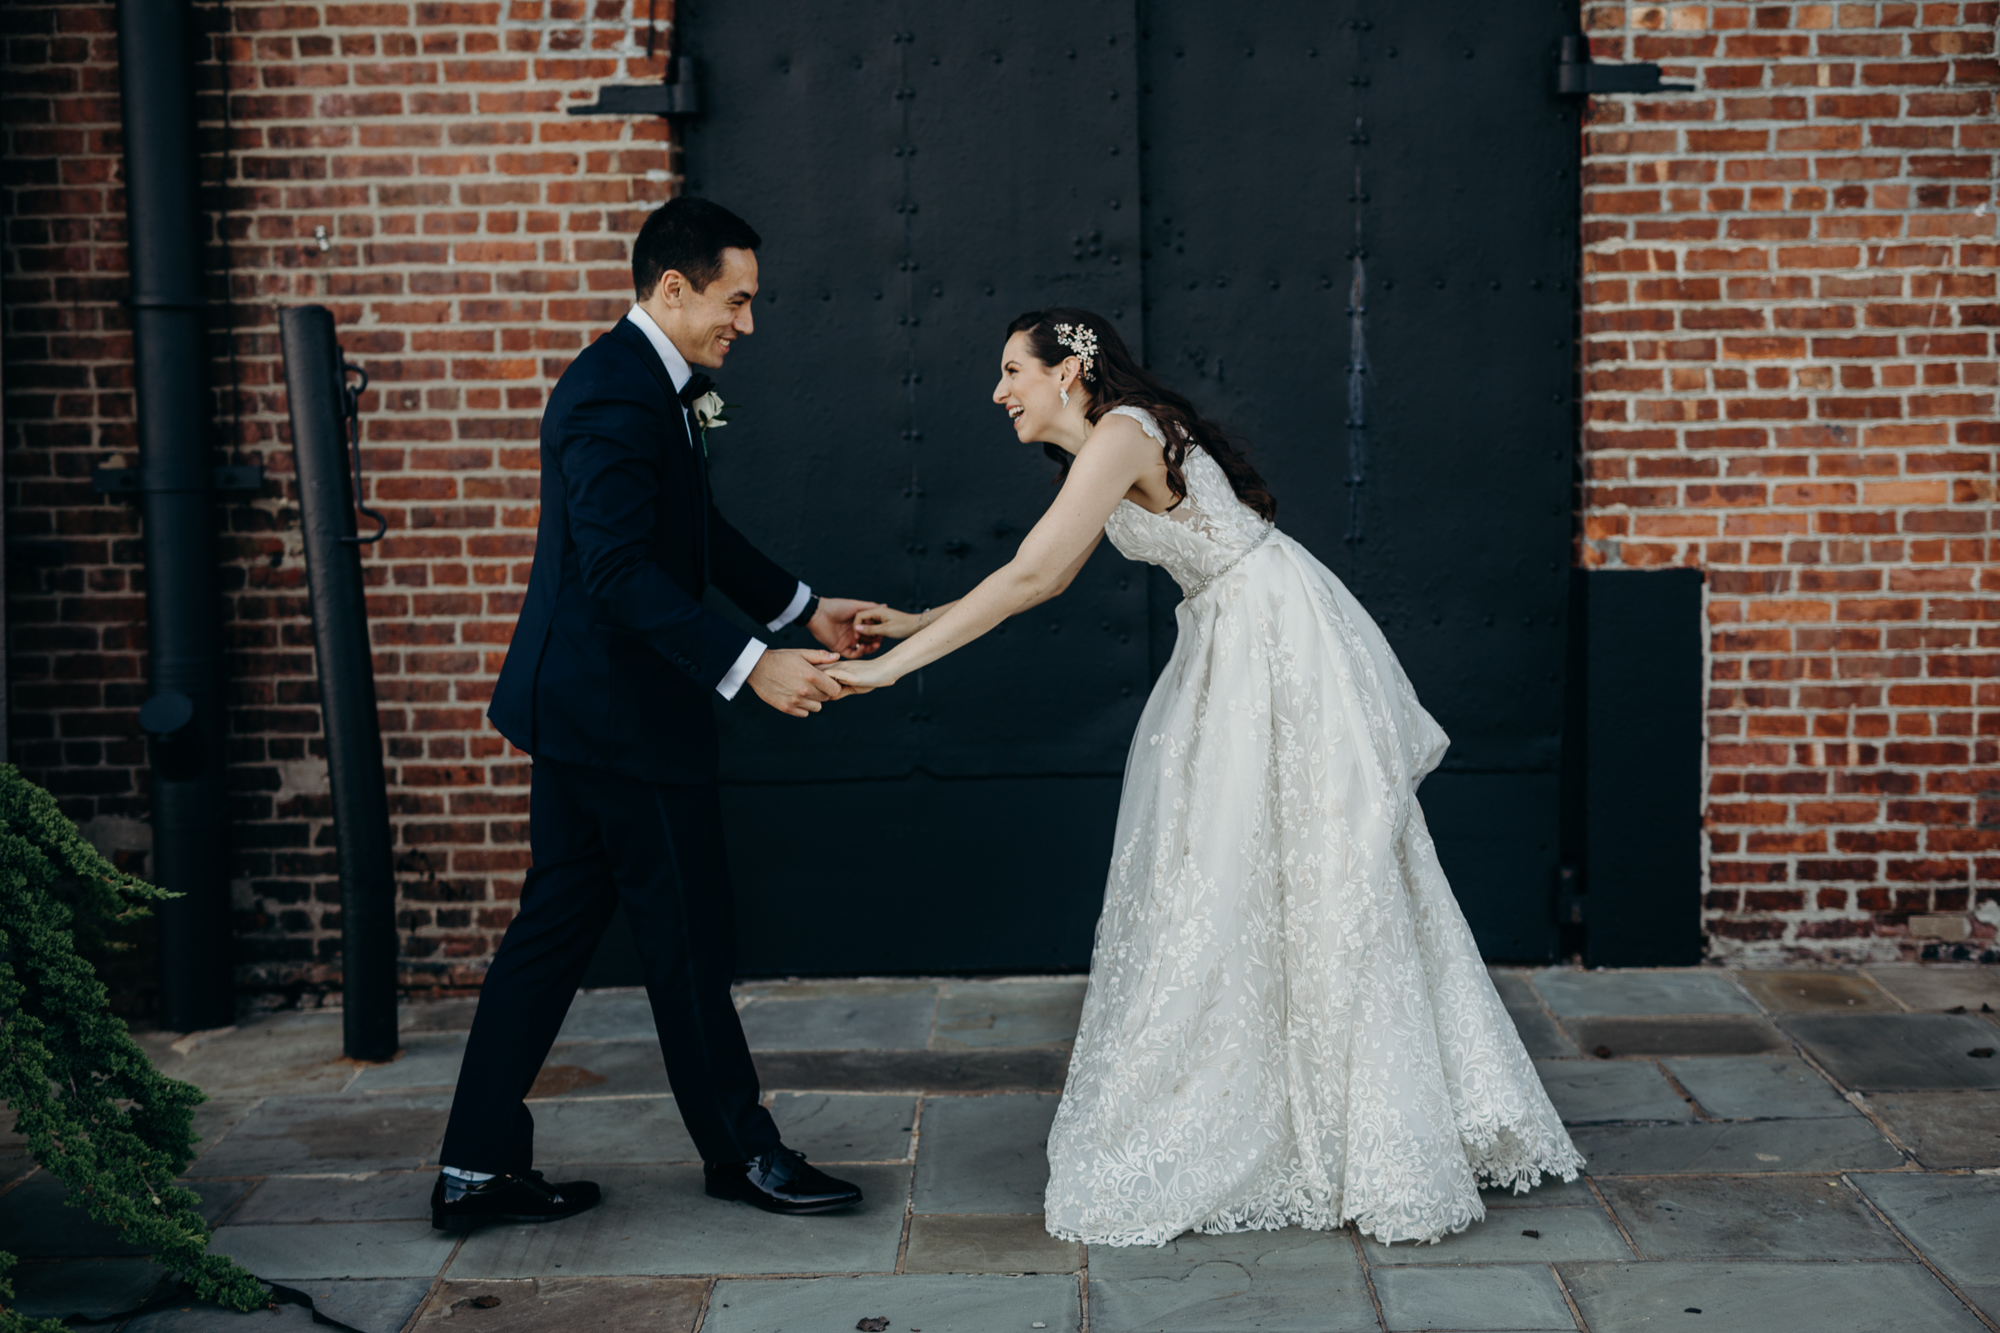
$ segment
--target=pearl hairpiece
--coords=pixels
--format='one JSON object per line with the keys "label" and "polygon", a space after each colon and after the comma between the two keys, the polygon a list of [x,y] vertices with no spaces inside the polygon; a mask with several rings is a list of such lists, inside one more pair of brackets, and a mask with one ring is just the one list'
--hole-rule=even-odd
{"label": "pearl hairpiece", "polygon": [[1094,381],[1094,362],[1098,353],[1098,336],[1088,325],[1055,324],[1054,329],[1058,342],[1081,359],[1083,378],[1087,381]]}

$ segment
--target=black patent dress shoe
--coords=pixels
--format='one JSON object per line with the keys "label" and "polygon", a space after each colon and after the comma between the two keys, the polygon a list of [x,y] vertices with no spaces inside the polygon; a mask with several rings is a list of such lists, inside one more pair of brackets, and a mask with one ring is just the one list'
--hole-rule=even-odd
{"label": "black patent dress shoe", "polygon": [[822,1213],[850,1207],[862,1201],[860,1188],[829,1176],[808,1164],[804,1155],[782,1145],[745,1163],[704,1163],[706,1191],[711,1197],[743,1201],[773,1213],[798,1215]]}
{"label": "black patent dress shoe", "polygon": [[566,1218],[596,1205],[601,1198],[599,1186],[595,1182],[579,1181],[550,1184],[539,1171],[521,1175],[499,1175],[476,1184],[439,1174],[432,1195],[432,1226],[441,1231],[466,1231],[491,1223],[542,1222]]}

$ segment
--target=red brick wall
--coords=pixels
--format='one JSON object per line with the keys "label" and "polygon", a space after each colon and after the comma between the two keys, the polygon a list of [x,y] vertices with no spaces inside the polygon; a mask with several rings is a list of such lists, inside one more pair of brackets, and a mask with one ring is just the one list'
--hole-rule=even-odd
{"label": "red brick wall", "polygon": [[1586,23],[1597,59],[1658,61],[1695,92],[1593,99],[1585,153],[1586,484],[1582,560],[1596,567],[1700,566],[1707,571],[1709,628],[1707,933],[1720,957],[1899,957],[1971,925],[1964,951],[1990,950],[2000,913],[2000,540],[1995,534],[1996,238],[1994,4],[1587,5]]}
{"label": "red brick wall", "polygon": [[[1712,624],[1709,927],[1718,952],[1883,956],[1912,950],[1911,912],[1967,916],[1975,892],[2000,889],[2000,610],[1990,533],[1994,478],[1993,4],[1586,7],[1599,59],[1658,59],[1701,85],[1697,93],[1597,99],[1587,149],[1588,476],[1581,558],[1594,565],[1707,567]],[[415,985],[471,982],[504,921],[523,866],[524,770],[480,719],[531,555],[537,413],[565,361],[628,300],[625,237],[672,186],[665,131],[656,118],[568,118],[601,82],[648,78],[642,0],[516,0],[503,4],[272,4],[199,7],[213,243],[218,460],[263,461],[273,478],[263,500],[228,507],[227,596],[243,962],[249,982],[328,980],[339,930],[276,334],[277,306],[312,299],[334,307],[350,354],[372,370],[365,461],[393,532],[366,554],[402,879],[406,976]],[[144,864],[143,617],[134,510],[89,491],[90,468],[133,460],[112,9],[102,4],[1,6],[7,515],[13,756],[98,835]]]}
{"label": "red brick wall", "polygon": [[[227,507],[226,589],[241,960],[251,981],[326,979],[339,940],[331,841],[276,326],[279,304],[318,300],[334,309],[348,354],[371,370],[364,463],[391,535],[365,553],[401,880],[407,978],[415,984],[462,982],[505,924],[525,861],[525,769],[482,719],[532,555],[539,406],[569,357],[630,303],[627,237],[671,188],[664,123],[653,117],[567,117],[563,106],[592,99],[598,83],[659,77],[645,57],[646,0],[511,0],[500,3],[206,4],[200,71],[212,223],[228,203],[228,248],[211,241],[219,443],[217,460],[262,461],[272,478],[264,499]],[[107,5],[14,3],[0,9],[4,27],[6,451],[13,757],[107,843],[144,842],[146,758],[135,720],[144,682],[143,600],[134,508],[90,492],[91,467],[134,461],[113,10]],[[235,364],[228,356],[224,263],[234,298]],[[223,151],[225,65],[231,130]]]}

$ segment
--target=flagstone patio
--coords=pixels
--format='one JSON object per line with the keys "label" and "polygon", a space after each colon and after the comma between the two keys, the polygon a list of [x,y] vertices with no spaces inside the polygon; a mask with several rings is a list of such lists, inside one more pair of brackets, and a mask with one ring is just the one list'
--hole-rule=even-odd
{"label": "flagstone patio", "polygon": [[[880,1316],[890,1333],[1176,1333],[1685,1328],[1692,1333],[2000,1329],[2000,968],[1918,965],[1821,972],[1495,970],[1495,980],[1590,1168],[1584,1180],[1490,1199],[1487,1220],[1437,1246],[1382,1246],[1347,1232],[1187,1236],[1161,1250],[1087,1247],[1051,1240],[1040,1225],[1045,1145],[1083,992],[1081,979],[808,981],[740,986],[739,1006],[786,1140],[867,1192],[852,1213],[792,1220],[709,1200],[665,1082],[644,997],[628,991],[580,995],[534,1092],[541,1165],[602,1182],[604,1205],[567,1222],[451,1236],[429,1229],[427,1199],[472,1000],[408,1006],[402,1057],[375,1067],[341,1060],[339,1011],[275,1014],[215,1035],[141,1037],[161,1069],[204,1087],[203,1154],[189,1170],[221,1249],[360,1333],[645,1329],[665,1333],[839,1333]],[[295,1304],[244,1317],[177,1298],[166,1274],[60,1203],[62,1189],[11,1141],[0,1143],[0,1248],[24,1257],[15,1275],[21,1311],[137,1333],[307,1328],[314,1314]]]}

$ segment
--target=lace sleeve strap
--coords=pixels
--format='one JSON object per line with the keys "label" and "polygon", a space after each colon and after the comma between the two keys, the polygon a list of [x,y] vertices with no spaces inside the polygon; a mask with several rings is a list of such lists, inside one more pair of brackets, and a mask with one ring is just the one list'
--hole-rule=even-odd
{"label": "lace sleeve strap", "polygon": [[1110,410],[1105,416],[1117,415],[1129,417],[1138,423],[1148,436],[1154,439],[1164,450],[1167,446],[1167,441],[1155,418],[1144,409],[1132,406],[1119,406]]}

